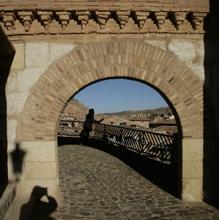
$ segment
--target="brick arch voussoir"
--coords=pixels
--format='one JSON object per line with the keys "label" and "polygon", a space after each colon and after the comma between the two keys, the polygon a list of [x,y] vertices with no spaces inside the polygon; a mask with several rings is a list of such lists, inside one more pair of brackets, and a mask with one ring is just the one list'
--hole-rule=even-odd
{"label": "brick arch voussoir", "polygon": [[195,136],[201,136],[201,124],[200,119],[190,112],[197,112],[201,116],[201,111],[202,83],[190,70],[175,57],[169,53],[151,45],[134,40],[117,41],[112,41],[81,45],[75,48],[60,59],[54,62],[40,78],[30,93],[23,110],[21,119],[18,125],[17,133],[19,138],[31,140],[34,139],[52,139],[56,138],[56,125],[60,112],[68,99],[75,93],[87,85],[98,80],[114,77],[126,77],[144,81],[151,84],[163,93],[175,107],[181,121],[183,132],[186,135],[191,132]]}

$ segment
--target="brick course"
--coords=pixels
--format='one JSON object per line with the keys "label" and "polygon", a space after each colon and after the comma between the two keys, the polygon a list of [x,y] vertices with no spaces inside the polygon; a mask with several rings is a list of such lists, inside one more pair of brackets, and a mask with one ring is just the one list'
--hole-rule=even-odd
{"label": "brick course", "polygon": [[113,41],[103,42],[92,44],[84,44],[74,49],[64,57],[54,62],[41,77],[33,88],[25,105],[17,131],[19,139],[24,140],[44,139],[48,140],[52,140],[56,139],[56,125],[60,113],[68,99],[79,90],[85,86],[98,80],[104,79],[108,77],[125,77],[142,80],[144,82],[152,84],[165,94],[175,107],[180,119],[184,136],[202,137],[202,113],[202,81],[195,75],[173,55],[160,49],[139,41],[133,40],[115,40]]}

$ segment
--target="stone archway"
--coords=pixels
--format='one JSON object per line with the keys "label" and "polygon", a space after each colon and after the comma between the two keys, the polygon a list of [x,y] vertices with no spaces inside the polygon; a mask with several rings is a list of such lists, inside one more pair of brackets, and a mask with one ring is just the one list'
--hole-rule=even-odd
{"label": "stone archway", "polygon": [[115,40],[90,44],[84,44],[75,48],[70,52],[52,64],[33,87],[27,100],[17,127],[17,139],[29,153],[29,158],[26,163],[25,179],[29,180],[33,183],[42,180],[49,186],[54,186],[58,179],[57,172],[56,145],[57,123],[60,112],[68,99],[75,93],[86,85],[98,80],[110,77],[131,77],[151,84],[160,90],[170,101],[176,110],[181,122],[183,139],[182,141],[183,155],[183,169],[182,173],[183,189],[182,195],[184,199],[193,200],[202,200],[202,178],[203,124],[203,84],[201,80],[172,54],[150,45],[137,40]]}

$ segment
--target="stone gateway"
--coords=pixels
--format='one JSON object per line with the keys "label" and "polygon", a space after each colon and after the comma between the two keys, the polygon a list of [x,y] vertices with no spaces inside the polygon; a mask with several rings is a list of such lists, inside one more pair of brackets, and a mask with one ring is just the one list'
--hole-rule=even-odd
{"label": "stone gateway", "polygon": [[26,152],[23,163],[23,170],[19,183],[16,184],[17,194],[13,201],[23,201],[28,198],[34,185],[42,185],[48,188],[50,194],[57,198],[59,190],[57,135],[59,116],[69,99],[75,94],[89,84],[109,78],[127,78],[140,81],[150,85],[158,91],[170,105],[177,119],[177,125],[181,133],[179,170],[182,183],[181,199],[188,201],[215,201],[219,199],[218,185],[219,181],[218,145],[219,131],[219,105],[217,92],[219,83],[218,73],[219,69],[218,14],[218,6],[216,1],[200,0],[185,1],[185,0],[128,1],[118,0],[101,1],[75,0],[68,1],[58,0],[34,1],[22,0],[1,0],[0,5],[0,72],[1,76],[0,89],[1,116],[0,135],[0,158],[1,170],[0,183],[7,192],[9,182],[14,182],[13,163],[9,155],[17,145]]}

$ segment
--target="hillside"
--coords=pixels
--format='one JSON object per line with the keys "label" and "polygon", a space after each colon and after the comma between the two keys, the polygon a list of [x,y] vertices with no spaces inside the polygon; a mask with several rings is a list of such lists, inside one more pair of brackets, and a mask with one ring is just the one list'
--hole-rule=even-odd
{"label": "hillside", "polygon": [[76,99],[72,99],[68,104],[64,110],[63,113],[63,115],[67,116],[74,117],[78,120],[84,119],[86,115],[87,114],[89,109],[83,104],[77,100]]}
{"label": "hillside", "polygon": [[168,107],[162,107],[154,109],[138,110],[137,111],[131,110],[126,111],[111,113],[104,113],[104,115],[115,115],[121,117],[131,117],[141,115],[156,114],[156,115],[159,114],[167,114],[172,113],[171,109]]}

